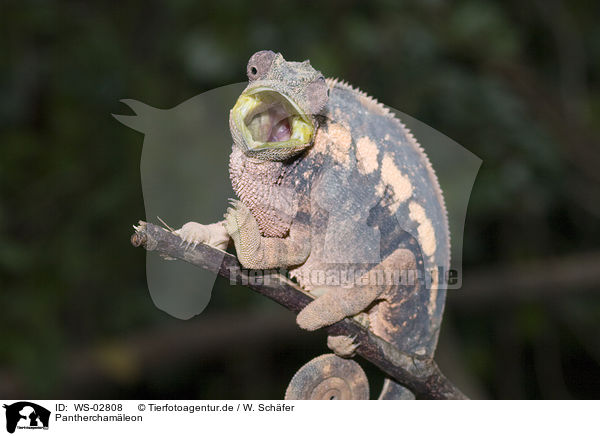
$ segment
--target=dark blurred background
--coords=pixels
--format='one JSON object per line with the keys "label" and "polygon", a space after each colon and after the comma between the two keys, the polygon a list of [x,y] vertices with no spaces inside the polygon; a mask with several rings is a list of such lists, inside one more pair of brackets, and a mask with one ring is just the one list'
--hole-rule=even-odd
{"label": "dark blurred background", "polygon": [[[406,1],[336,2],[150,1],[1,1],[0,7],[0,398],[116,398],[279,399],[296,368],[326,350],[324,334],[300,332],[293,315],[263,297],[219,279],[206,312],[188,322],[175,319],[154,307],[146,286],[144,251],[130,246],[131,225],[145,216],[139,170],[143,136],[117,123],[109,114],[127,112],[118,100],[132,97],[162,109],[172,107],[206,90],[244,80],[248,56],[260,49],[280,50],[288,60],[308,59],[326,75],[342,78],[451,137],[484,160],[469,204],[464,243],[464,290],[450,292],[437,357],[444,373],[473,398],[600,398],[600,68],[600,4],[596,1]],[[382,376],[365,363],[376,396]]]}

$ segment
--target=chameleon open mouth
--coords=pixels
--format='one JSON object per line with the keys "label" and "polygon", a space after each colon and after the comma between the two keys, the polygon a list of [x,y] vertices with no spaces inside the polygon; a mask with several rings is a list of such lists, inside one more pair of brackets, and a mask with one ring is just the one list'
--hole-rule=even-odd
{"label": "chameleon open mouth", "polygon": [[309,116],[303,114],[299,107],[290,99],[278,92],[268,88],[256,88],[241,95],[234,106],[232,114],[237,127],[241,132],[250,150],[257,150],[274,148],[297,147],[311,142],[314,131],[313,124]]}

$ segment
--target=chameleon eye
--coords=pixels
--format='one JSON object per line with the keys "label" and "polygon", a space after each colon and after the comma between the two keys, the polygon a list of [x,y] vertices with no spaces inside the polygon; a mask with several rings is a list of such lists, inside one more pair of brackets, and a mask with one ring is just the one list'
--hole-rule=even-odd
{"label": "chameleon eye", "polygon": [[248,70],[248,77],[251,79],[255,78],[258,74],[258,68],[255,66],[250,66]]}
{"label": "chameleon eye", "polygon": [[250,59],[247,66],[247,75],[250,80],[255,80],[265,75],[271,66],[271,64],[276,54],[271,51],[261,51],[254,54]]}

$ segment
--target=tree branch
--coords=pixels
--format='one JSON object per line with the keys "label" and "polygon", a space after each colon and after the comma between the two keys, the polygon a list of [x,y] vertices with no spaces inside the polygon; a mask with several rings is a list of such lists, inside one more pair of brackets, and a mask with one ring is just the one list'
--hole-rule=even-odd
{"label": "tree branch", "polygon": [[[130,241],[135,247],[142,246],[149,251],[155,251],[164,257],[179,259],[227,278],[236,283],[241,282],[253,290],[275,301],[293,312],[297,313],[313,299],[291,281],[274,271],[266,271],[264,275],[258,274],[250,280],[243,273],[240,265],[235,256],[206,245],[200,244],[194,248],[186,248],[180,237],[156,225],[141,221]],[[375,365],[392,378],[413,391],[417,398],[434,399],[466,399],[465,395],[456,388],[441,372],[433,359],[403,353],[391,344],[372,333],[354,320],[347,318],[327,328],[328,334],[354,336],[358,345],[357,353]]]}

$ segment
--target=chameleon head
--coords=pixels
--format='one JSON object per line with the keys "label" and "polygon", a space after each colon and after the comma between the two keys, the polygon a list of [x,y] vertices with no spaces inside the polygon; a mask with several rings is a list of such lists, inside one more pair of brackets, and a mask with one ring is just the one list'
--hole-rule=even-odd
{"label": "chameleon head", "polygon": [[282,55],[269,51],[259,51],[252,56],[247,64],[248,85],[242,93],[230,113],[230,128],[234,143],[238,147],[247,155],[264,160],[279,161],[291,158],[312,144],[317,125],[315,116],[323,109],[328,99],[328,87],[322,74],[311,66],[309,61],[299,62],[286,62]]}

